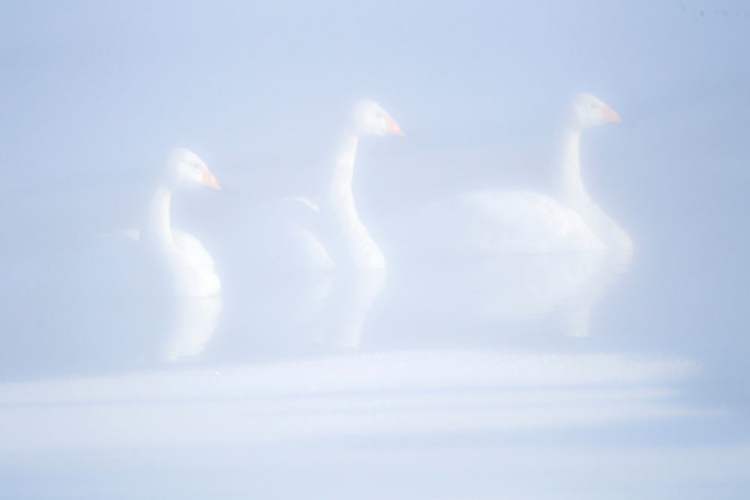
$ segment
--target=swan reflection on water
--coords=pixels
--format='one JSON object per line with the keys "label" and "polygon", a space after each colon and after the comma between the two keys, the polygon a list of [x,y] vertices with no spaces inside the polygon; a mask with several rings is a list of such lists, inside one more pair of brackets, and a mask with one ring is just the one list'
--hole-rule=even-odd
{"label": "swan reflection on water", "polygon": [[356,348],[361,347],[366,323],[374,302],[384,290],[386,283],[386,276],[385,269],[354,269],[337,276],[327,299],[326,305],[322,308],[319,318],[319,330],[323,340],[334,346],[346,348]]}
{"label": "swan reflection on water", "polygon": [[562,332],[572,336],[586,336],[589,331],[589,322],[592,311],[609,287],[626,271],[630,260],[617,253],[592,252],[588,253],[567,253],[512,255],[500,258],[456,262],[436,273],[426,269],[410,272],[408,281],[393,283],[394,294],[388,304],[407,304],[411,315],[439,323],[447,319],[474,322],[502,323],[512,327],[519,320],[537,319],[552,313],[559,313]]}
{"label": "swan reflection on water", "polygon": [[168,361],[175,361],[195,357],[204,351],[211,339],[217,327],[222,305],[221,297],[217,295],[206,297],[178,298],[172,308],[172,317],[169,323],[169,329],[163,357]]}

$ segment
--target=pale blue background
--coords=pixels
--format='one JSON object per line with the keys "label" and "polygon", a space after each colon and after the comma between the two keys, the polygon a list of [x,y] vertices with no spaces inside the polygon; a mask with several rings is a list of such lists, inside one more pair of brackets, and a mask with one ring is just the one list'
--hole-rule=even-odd
{"label": "pale blue background", "polygon": [[[531,344],[562,351],[599,349],[686,357],[701,362],[705,375],[689,389],[695,401],[729,409],[725,422],[621,426],[535,435],[484,435],[412,436],[319,444],[337,450],[336,458],[310,469],[295,453],[309,444],[286,443],[282,449],[211,451],[222,458],[205,476],[230,498],[500,498],[505,492],[522,498],[746,498],[749,475],[726,471],[747,457],[750,400],[747,229],[750,152],[750,8],[742,2],[312,2],[179,2],[5,2],[0,9],[0,257],[6,278],[0,287],[11,319],[0,333],[4,378],[26,379],[73,371],[25,357],[30,345],[48,355],[66,340],[34,339],[31,320],[54,322],[54,307],[68,308],[63,295],[40,308],[18,299],[19,282],[54,283],[83,240],[136,221],[151,177],[168,149],[179,144],[200,153],[226,189],[221,193],[194,193],[175,203],[190,226],[213,249],[219,268],[227,232],[243,234],[239,214],[281,195],[303,193],[317,181],[353,98],[374,97],[399,121],[407,137],[363,143],[355,186],[362,214],[380,241],[389,241],[388,221],[414,206],[466,189],[493,185],[550,190],[555,134],[572,92],[591,91],[619,111],[625,123],[590,132],[584,140],[585,176],[595,197],[631,234],[637,251],[630,273],[599,303],[587,345],[543,337]],[[38,453],[0,459],[0,489],[11,498],[206,498],[214,495],[194,488],[201,477],[200,458],[174,465],[174,450],[158,450],[159,468],[143,469],[144,450],[120,454],[107,450],[64,455]],[[570,476],[555,458],[535,470],[537,449],[565,451],[583,443],[605,455],[632,452],[633,461],[588,476],[580,471],[604,459],[586,456]],[[432,336],[445,346],[465,342],[460,331],[382,331],[382,346],[433,348]],[[678,454],[682,447],[704,447],[710,457],[695,459],[705,474],[683,473],[671,455],[648,455],[652,447]],[[509,442],[532,472],[503,474],[488,466]],[[473,449],[470,456],[484,465],[451,474],[452,447]],[[388,460],[403,448],[418,449],[422,465],[395,470]],[[642,452],[665,474],[627,474]],[[741,451],[712,460],[712,449],[738,445]],[[467,342],[471,347],[492,344],[486,331]],[[78,361],[87,359],[86,347],[72,347]],[[255,453],[270,457],[268,462],[246,459]],[[201,457],[204,451],[191,449],[185,457]],[[138,487],[124,479],[132,474],[140,479]],[[91,486],[81,490],[70,474]],[[361,457],[351,465],[347,452]]]}

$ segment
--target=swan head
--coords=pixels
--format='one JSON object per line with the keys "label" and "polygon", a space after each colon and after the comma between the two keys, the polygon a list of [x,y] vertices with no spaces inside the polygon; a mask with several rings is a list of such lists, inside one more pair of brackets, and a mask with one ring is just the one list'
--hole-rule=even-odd
{"label": "swan head", "polygon": [[184,148],[176,148],[171,151],[167,160],[167,180],[172,187],[206,186],[217,190],[221,188],[216,178],[210,171],[203,160],[196,154]]}
{"label": "swan head", "polygon": [[354,106],[352,119],[354,131],[359,135],[383,136],[388,135],[404,135],[399,125],[379,104],[372,100],[366,99],[357,101]]}
{"label": "swan head", "polygon": [[575,95],[572,103],[571,118],[571,125],[575,128],[580,130],[597,126],[606,123],[619,123],[622,121],[619,115],[614,109],[597,97],[588,93],[580,93]]}

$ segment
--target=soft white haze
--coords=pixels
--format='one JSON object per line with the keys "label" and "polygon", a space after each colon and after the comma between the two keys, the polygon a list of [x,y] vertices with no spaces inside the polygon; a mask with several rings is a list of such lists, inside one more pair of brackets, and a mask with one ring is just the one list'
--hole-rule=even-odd
{"label": "soft white haze", "polygon": [[339,498],[343,499],[746,498],[750,489],[750,400],[747,227],[750,150],[750,7],[739,1],[597,2],[382,2],[5,2],[0,9],[0,304],[0,496],[12,498]]}

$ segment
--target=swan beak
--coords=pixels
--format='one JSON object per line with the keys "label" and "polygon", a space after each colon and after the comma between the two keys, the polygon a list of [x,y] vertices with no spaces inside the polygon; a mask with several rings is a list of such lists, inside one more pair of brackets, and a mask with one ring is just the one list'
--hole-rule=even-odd
{"label": "swan beak", "polygon": [[385,121],[386,129],[389,134],[395,135],[404,136],[404,134],[397,122],[390,117],[391,116],[386,116]]}
{"label": "swan beak", "polygon": [[609,106],[604,104],[601,109],[602,115],[605,121],[615,123],[622,123],[622,120],[620,116],[614,109]]}
{"label": "swan beak", "polygon": [[203,184],[207,186],[217,190],[221,190],[221,187],[214,175],[205,167],[202,171],[202,180]]}

